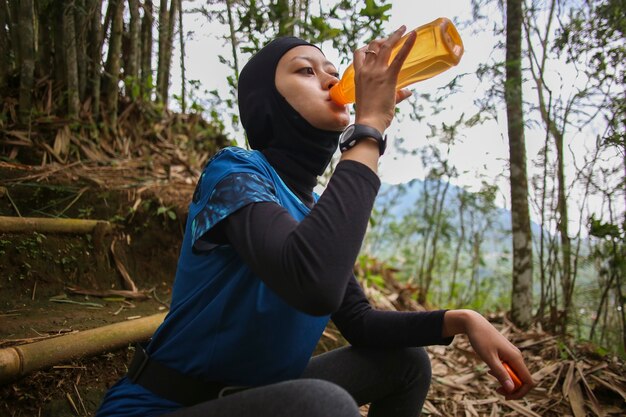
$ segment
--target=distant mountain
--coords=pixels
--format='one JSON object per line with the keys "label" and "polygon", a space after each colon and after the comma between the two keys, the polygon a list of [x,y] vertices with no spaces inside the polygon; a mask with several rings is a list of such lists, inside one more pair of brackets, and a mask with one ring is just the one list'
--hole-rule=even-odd
{"label": "distant mountain", "polygon": [[[384,183],[382,184],[377,198],[373,207],[379,212],[388,206],[387,216],[391,216],[398,222],[413,209],[423,197],[424,189],[424,181],[416,179],[410,182],[396,185]],[[507,209],[499,207],[495,209],[495,219],[493,219],[491,230],[485,233],[485,246],[486,251],[496,250],[500,251],[511,250],[511,241],[510,237],[511,225],[511,212]],[[448,220],[455,228],[460,226],[458,211],[459,204],[458,199],[461,194],[467,192],[462,188],[448,183],[444,207],[448,210],[454,211],[454,216]],[[531,222],[531,231],[535,239],[539,237],[541,228],[538,224]],[[432,193],[437,186],[444,187],[446,183],[437,183],[429,180],[428,188]]]}

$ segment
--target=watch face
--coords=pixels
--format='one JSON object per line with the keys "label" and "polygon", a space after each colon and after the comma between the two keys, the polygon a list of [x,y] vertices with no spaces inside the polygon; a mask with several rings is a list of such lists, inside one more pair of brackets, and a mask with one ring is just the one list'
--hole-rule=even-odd
{"label": "watch face", "polygon": [[354,131],[355,130],[355,126],[354,124],[349,126],[342,132],[340,139],[340,142],[343,142],[345,139],[350,137]]}

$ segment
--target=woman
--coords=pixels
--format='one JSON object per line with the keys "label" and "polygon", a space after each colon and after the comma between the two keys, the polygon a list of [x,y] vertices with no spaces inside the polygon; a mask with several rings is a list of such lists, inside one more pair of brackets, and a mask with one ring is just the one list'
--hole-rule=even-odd
{"label": "woman", "polygon": [[[319,49],[297,38],[280,38],[263,47],[242,70],[239,81],[239,104],[241,119],[253,151],[230,147],[215,155],[202,173],[191,203],[173,291],[171,311],[144,350],[139,348],[126,376],[108,391],[97,416],[300,416],[359,416],[358,404],[370,403],[369,416],[415,416],[419,414],[430,384],[430,363],[422,345],[449,344],[454,335],[466,332],[475,350],[502,384],[501,392],[508,398],[522,398],[534,384],[519,351],[478,314],[468,310],[422,312],[385,312],[372,310],[352,272],[380,182],[376,174],[378,160],[386,147],[382,134],[393,120],[395,104],[411,95],[407,90],[394,91],[399,69],[415,39],[414,33],[389,66],[390,51],[406,30],[403,26],[387,39],[374,41],[354,54],[357,85],[356,124],[346,129],[350,119],[346,108],[330,101],[329,89],[339,81],[337,71]],[[352,346],[311,358],[312,353],[330,317]],[[319,201],[312,191],[336,150],[341,131],[342,158]],[[500,361],[507,361],[519,373],[524,385],[516,391]]]}

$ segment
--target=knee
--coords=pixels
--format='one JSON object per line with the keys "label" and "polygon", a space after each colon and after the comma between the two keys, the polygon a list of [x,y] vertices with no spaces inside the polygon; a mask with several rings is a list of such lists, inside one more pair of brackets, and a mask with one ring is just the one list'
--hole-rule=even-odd
{"label": "knee", "polygon": [[432,373],[430,359],[425,349],[421,347],[414,347],[410,348],[402,349],[402,357],[407,373],[407,379],[412,382],[415,382],[421,385],[429,386],[430,384]]}
{"label": "knee", "polygon": [[299,410],[306,410],[312,416],[327,416],[331,415],[341,417],[360,417],[359,408],[352,396],[344,389],[338,385],[324,380],[314,379],[301,379],[299,383],[297,399]]}

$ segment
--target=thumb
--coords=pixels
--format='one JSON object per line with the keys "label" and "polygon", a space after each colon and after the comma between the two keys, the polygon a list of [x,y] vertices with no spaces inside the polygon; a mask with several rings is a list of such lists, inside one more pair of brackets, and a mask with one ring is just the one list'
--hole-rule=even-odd
{"label": "thumb", "polygon": [[401,89],[396,92],[396,104],[397,104],[403,101],[412,95],[412,94],[411,90],[407,89]]}

